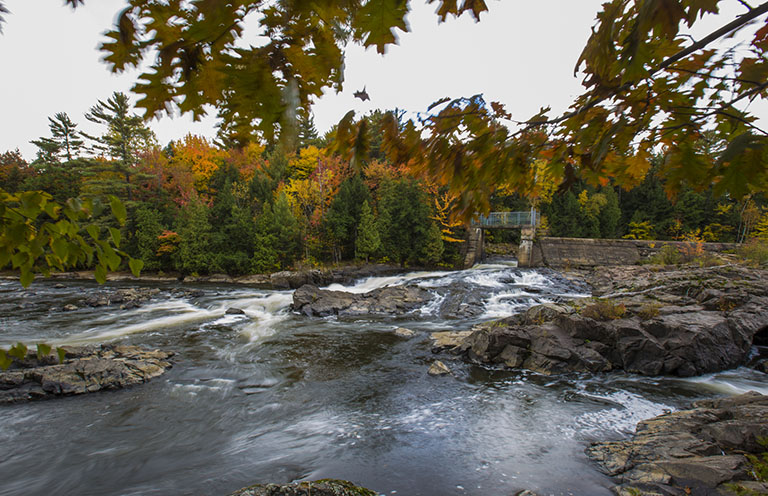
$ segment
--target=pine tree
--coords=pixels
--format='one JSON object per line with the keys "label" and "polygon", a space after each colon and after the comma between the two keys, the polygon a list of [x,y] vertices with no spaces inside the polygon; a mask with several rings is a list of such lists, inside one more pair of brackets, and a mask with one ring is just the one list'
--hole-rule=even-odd
{"label": "pine tree", "polygon": [[[139,179],[135,167],[139,159],[138,152],[155,144],[154,133],[144,125],[143,118],[132,113],[129,98],[121,92],[115,92],[106,102],[100,101],[84,116],[90,121],[106,127],[106,132],[100,137],[84,135],[94,142],[94,150],[103,153],[112,159],[112,163],[98,162],[89,172],[91,187],[99,193],[119,194],[131,200],[133,196],[134,182]],[[110,173],[115,173],[122,177],[122,184],[110,178]]]}
{"label": "pine tree", "polygon": [[314,121],[314,117],[311,111],[305,111],[300,112],[298,124],[298,148],[300,149],[312,146],[319,146],[322,140],[319,137]]}
{"label": "pine tree", "polygon": [[365,262],[368,263],[369,257],[377,252],[381,246],[381,242],[373,214],[367,200],[363,204],[361,210],[361,214],[356,243],[356,254],[358,258],[364,258]]}

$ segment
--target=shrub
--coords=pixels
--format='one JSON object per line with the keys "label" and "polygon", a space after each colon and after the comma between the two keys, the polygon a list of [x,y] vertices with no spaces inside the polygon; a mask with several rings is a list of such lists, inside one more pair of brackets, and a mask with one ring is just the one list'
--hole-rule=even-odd
{"label": "shrub", "polygon": [[654,254],[649,258],[649,262],[656,265],[676,265],[682,262],[682,258],[681,254],[675,246],[669,245],[663,245],[658,253]]}
{"label": "shrub", "polygon": [[614,320],[622,318],[626,312],[626,308],[624,304],[618,304],[609,300],[597,300],[594,304],[586,306],[581,312],[581,315],[587,318],[599,321],[603,321]]}
{"label": "shrub", "polygon": [[754,239],[741,246],[738,253],[741,257],[747,261],[757,264],[768,264],[768,241],[758,239]]}
{"label": "shrub", "polygon": [[637,312],[637,316],[641,318],[642,321],[649,320],[658,316],[660,312],[661,305],[657,303],[650,303],[642,306]]}

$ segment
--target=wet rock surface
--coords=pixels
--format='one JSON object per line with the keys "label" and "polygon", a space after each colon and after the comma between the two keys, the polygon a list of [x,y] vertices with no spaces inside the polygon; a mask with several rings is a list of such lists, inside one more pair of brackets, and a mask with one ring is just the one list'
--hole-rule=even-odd
{"label": "wet rock surface", "polygon": [[[85,297],[83,301],[83,305],[95,307],[118,305],[123,309],[128,309],[135,308],[148,301],[160,293],[160,289],[156,288],[126,288],[128,289],[104,290],[100,290]],[[75,310],[78,308],[71,308],[68,310]]]}
{"label": "wet rock surface", "polygon": [[755,480],[753,468],[746,455],[764,453],[768,448],[758,441],[768,435],[768,397],[753,392],[734,397],[694,402],[693,409],[671,413],[640,422],[635,435],[629,440],[594,443],[587,450],[588,457],[597,463],[602,471],[617,481],[616,493],[622,495],[638,494],[665,495],[736,495],[734,486],[752,489],[753,494],[768,494],[768,484]]}
{"label": "wet rock surface", "polygon": [[341,291],[323,290],[311,285],[305,285],[294,291],[292,309],[308,316],[323,317],[335,315],[345,317],[369,315],[370,316],[393,316],[404,315],[419,309],[434,297],[430,292],[422,288],[414,286],[400,286],[379,288],[369,292],[360,294]]}
{"label": "wet rock surface", "polygon": [[240,489],[229,496],[305,496],[309,495],[316,496],[377,496],[376,492],[357,486],[350,482],[341,480],[328,480],[308,481],[298,483],[286,484],[259,484]]}
{"label": "wet rock surface", "polygon": [[113,390],[143,383],[162,374],[171,367],[170,358],[174,353],[156,350],[146,350],[135,346],[113,345],[99,346],[65,346],[60,348],[65,352],[63,363],[59,363],[55,354],[38,359],[34,353],[29,353],[24,361],[15,358],[10,368],[5,371],[0,371],[0,404],[81,394],[104,390]]}
{"label": "wet rock surface", "polygon": [[587,278],[602,296],[602,300],[542,305],[531,308],[523,314],[475,327],[472,334],[452,350],[475,362],[527,369],[546,374],[570,372],[603,372],[618,370],[645,375],[674,375],[687,377],[734,368],[747,362],[754,342],[768,333],[768,274],[764,271],[737,266],[650,270],[646,267],[613,267],[587,274]]}

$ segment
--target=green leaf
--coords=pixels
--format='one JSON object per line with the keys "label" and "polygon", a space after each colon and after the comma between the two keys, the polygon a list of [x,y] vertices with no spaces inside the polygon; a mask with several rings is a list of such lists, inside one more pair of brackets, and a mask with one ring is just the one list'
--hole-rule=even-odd
{"label": "green leaf", "polygon": [[121,239],[121,235],[119,230],[115,228],[110,227],[109,230],[111,236],[114,244],[116,248],[120,248]]}
{"label": "green leaf", "polygon": [[129,261],[129,266],[131,271],[134,276],[139,277],[141,271],[144,265],[144,261],[139,259],[130,258]]}
{"label": "green leaf", "polygon": [[99,263],[95,268],[94,273],[94,277],[96,281],[100,284],[104,284],[106,281],[107,269],[105,264]]}
{"label": "green leaf", "polygon": [[93,224],[87,226],[86,230],[91,237],[92,239],[97,240],[99,239],[99,230],[98,226],[97,226]]}
{"label": "green leaf", "polygon": [[34,273],[28,265],[21,266],[20,282],[24,288],[28,287],[33,281],[35,277]]}
{"label": "green leaf", "polygon": [[41,343],[37,344],[37,356],[38,360],[42,360],[42,358],[49,355],[52,349],[50,345],[44,343]]}
{"label": "green leaf", "polygon": [[27,346],[20,342],[18,342],[15,346],[11,347],[7,354],[19,360],[24,360],[26,357],[28,349]]}
{"label": "green leaf", "polygon": [[5,351],[0,349],[0,369],[5,370],[6,370],[11,366],[12,362],[7,356]]}
{"label": "green leaf", "polygon": [[397,28],[405,32],[409,30],[404,19],[409,10],[407,0],[368,0],[358,12],[355,21],[358,36],[364,39],[364,44],[366,48],[375,44],[378,53],[385,54],[387,44],[394,44],[397,40],[393,30]]}
{"label": "green leaf", "polygon": [[121,226],[125,224],[127,216],[126,208],[122,203],[117,197],[113,195],[109,195],[110,204],[112,212],[115,217]]}
{"label": "green leaf", "polygon": [[66,356],[66,351],[64,348],[58,347],[56,349],[59,363],[63,363]]}

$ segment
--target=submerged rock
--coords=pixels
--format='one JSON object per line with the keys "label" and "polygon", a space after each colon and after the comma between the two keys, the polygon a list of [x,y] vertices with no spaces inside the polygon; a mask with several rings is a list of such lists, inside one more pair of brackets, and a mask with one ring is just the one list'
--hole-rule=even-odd
{"label": "submerged rock", "polygon": [[394,330],[394,334],[400,337],[406,338],[410,338],[416,335],[416,332],[410,329],[400,327]]}
{"label": "submerged rock", "polygon": [[734,485],[750,488],[757,494],[768,494],[768,484],[754,480],[752,467],[745,454],[756,454],[768,451],[768,446],[761,445],[760,440],[768,435],[768,397],[752,392],[735,397],[695,402],[692,409],[667,414],[638,423],[636,434],[630,440],[596,443],[587,449],[587,455],[607,474],[615,479],[619,485],[615,490],[618,494],[707,495],[735,495]]}
{"label": "submerged rock", "polygon": [[342,480],[323,479],[325,480],[309,481],[287,484],[258,484],[241,489],[231,494],[230,496],[305,496],[309,495],[316,496],[377,496],[376,492],[357,486],[350,482]]}
{"label": "submerged rock", "polygon": [[231,307],[226,310],[225,314],[228,315],[245,315],[245,311],[243,309],[232,307]]}
{"label": "submerged rock", "polygon": [[296,290],[293,295],[292,309],[308,316],[322,317],[335,315],[344,316],[378,315],[382,316],[403,315],[411,312],[425,305],[433,296],[429,291],[415,286],[403,286],[379,288],[369,292],[361,294],[339,291],[323,290],[308,284]]}
{"label": "submerged rock", "polygon": [[0,372],[0,404],[29,400],[88,393],[108,389],[118,389],[145,382],[162,374],[172,366],[168,360],[174,353],[156,350],[144,350],[136,346],[112,345],[99,346],[62,347],[66,352],[63,363],[59,363],[55,357],[49,356],[38,360],[35,354],[31,352],[23,362],[16,359],[8,370]]}
{"label": "submerged rock", "polygon": [[117,304],[124,308],[135,308],[159,294],[160,290],[157,288],[129,288],[127,289],[120,289],[110,292],[101,292],[87,296],[84,300],[84,304],[93,307],[107,306]]}

